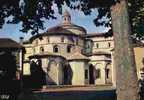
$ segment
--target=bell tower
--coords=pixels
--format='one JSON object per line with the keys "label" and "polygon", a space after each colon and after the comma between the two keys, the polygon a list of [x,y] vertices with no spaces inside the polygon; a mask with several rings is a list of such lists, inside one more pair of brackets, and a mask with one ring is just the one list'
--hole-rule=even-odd
{"label": "bell tower", "polygon": [[64,12],[62,17],[63,21],[62,23],[65,24],[71,24],[71,15],[70,14],[66,9],[65,12]]}

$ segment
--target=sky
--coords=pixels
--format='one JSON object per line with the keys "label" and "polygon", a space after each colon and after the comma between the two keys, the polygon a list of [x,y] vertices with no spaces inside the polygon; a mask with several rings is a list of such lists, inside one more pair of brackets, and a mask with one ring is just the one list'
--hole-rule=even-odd
{"label": "sky", "polygon": [[[102,26],[98,27],[95,26],[93,22],[93,21],[96,17],[98,13],[97,14],[97,9],[93,9],[91,14],[86,16],[83,12],[76,10],[72,10],[69,8],[65,6],[63,6],[63,13],[66,10],[68,10],[71,15],[71,19],[72,23],[83,27],[87,30],[87,33],[102,33],[107,31],[108,29]],[[18,42],[19,41],[19,37],[24,37],[24,40],[28,40],[32,35],[29,33],[23,33],[20,31],[21,27],[21,24],[4,24],[3,28],[1,29],[0,30],[0,38],[10,38]],[[45,20],[44,27],[45,25],[45,29],[44,30],[40,30],[40,34],[41,33],[45,32],[48,28],[55,26],[61,23],[62,21],[62,15],[59,14],[57,9],[56,5],[53,5],[53,8],[55,12],[55,14],[54,15],[58,18],[56,19]]]}

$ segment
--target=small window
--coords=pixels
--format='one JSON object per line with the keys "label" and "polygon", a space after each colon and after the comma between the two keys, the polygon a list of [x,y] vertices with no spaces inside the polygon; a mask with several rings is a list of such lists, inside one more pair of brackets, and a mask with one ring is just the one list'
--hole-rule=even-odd
{"label": "small window", "polygon": [[53,48],[53,52],[56,53],[60,52],[59,51],[59,49],[57,45],[56,44]]}
{"label": "small window", "polygon": [[61,42],[64,42],[64,37],[61,37]]}
{"label": "small window", "polygon": [[40,47],[40,53],[43,53],[44,52],[44,48],[42,47]]}
{"label": "small window", "polygon": [[85,73],[85,79],[88,79],[88,70],[86,68]]}
{"label": "small window", "polygon": [[100,69],[96,69],[96,78],[100,78],[101,76]]}
{"label": "small window", "polygon": [[38,45],[38,40],[35,40],[35,45]]}
{"label": "small window", "polygon": [[109,41],[108,46],[109,47],[111,47],[111,43]]}
{"label": "small window", "polygon": [[67,48],[67,53],[70,53],[71,51],[71,47],[72,49],[71,45],[68,45]]}
{"label": "small window", "polygon": [[35,48],[33,48],[33,53],[35,53]]}
{"label": "small window", "polygon": [[96,42],[96,47],[99,48],[99,44],[97,43]]}

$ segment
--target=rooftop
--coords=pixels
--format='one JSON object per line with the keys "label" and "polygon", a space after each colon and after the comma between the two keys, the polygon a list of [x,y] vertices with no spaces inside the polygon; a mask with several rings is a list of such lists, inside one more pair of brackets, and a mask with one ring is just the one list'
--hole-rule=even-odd
{"label": "rooftop", "polygon": [[0,49],[10,48],[11,49],[15,49],[22,48],[22,45],[21,45],[15,41],[11,39],[7,38],[0,38]]}

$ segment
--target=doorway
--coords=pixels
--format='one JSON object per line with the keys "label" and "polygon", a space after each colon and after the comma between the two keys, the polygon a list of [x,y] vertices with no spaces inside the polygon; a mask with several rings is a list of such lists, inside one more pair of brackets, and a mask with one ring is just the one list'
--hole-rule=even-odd
{"label": "doorway", "polygon": [[64,76],[63,80],[63,84],[66,85],[72,85],[72,79],[73,73],[70,65],[68,64],[69,65],[65,65],[63,69],[63,78]]}

